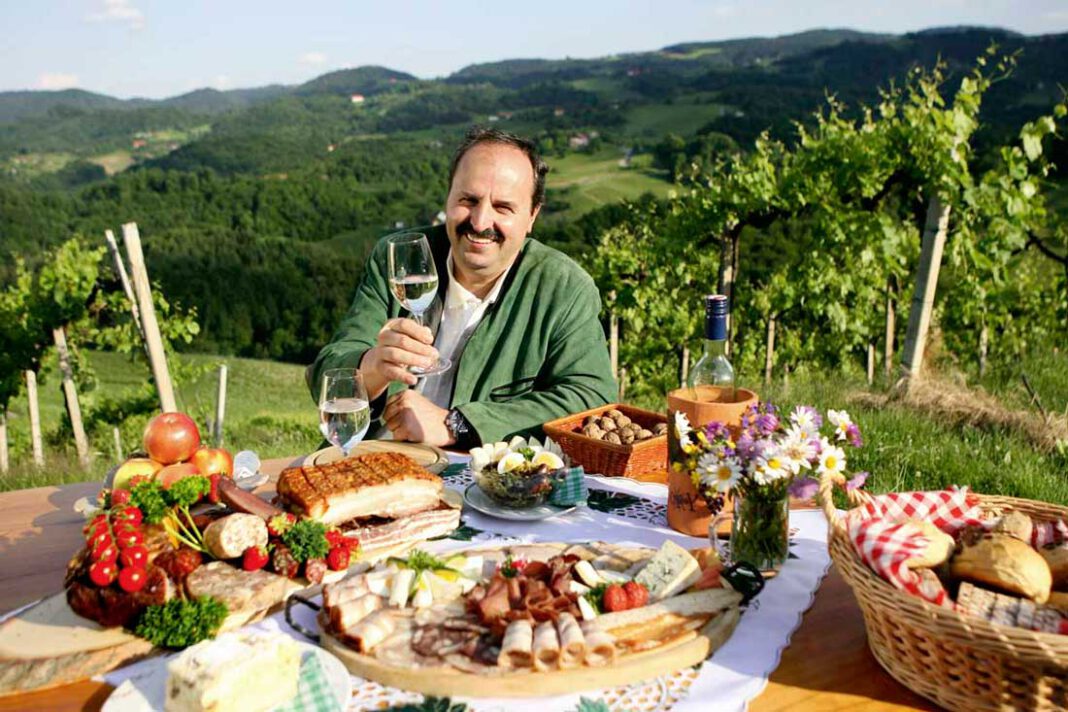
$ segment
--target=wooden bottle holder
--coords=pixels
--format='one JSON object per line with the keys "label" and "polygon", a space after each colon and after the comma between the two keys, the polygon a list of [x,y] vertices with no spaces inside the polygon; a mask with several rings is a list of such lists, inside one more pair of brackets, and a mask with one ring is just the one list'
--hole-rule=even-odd
{"label": "wooden bottle holder", "polygon": [[[668,502],[667,515],[669,526],[682,533],[701,538],[707,537],[712,515],[705,501],[698,493],[691,480],[688,472],[677,472],[673,466],[676,462],[681,463],[683,459],[675,428],[675,412],[684,412],[695,431],[714,421],[723,422],[734,431],[739,431],[742,416],[748,408],[758,402],[758,396],[754,391],[736,387],[733,399],[729,397],[723,388],[712,386],[699,386],[695,389],[682,387],[667,394],[669,431],[668,436]],[[731,517],[727,515],[717,527],[720,534],[730,533]],[[734,506],[729,496],[724,503],[724,510],[730,512]]]}

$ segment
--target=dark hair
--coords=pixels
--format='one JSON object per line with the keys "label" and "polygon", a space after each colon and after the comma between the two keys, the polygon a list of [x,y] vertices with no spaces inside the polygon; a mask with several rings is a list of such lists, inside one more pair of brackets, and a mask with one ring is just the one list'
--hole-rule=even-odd
{"label": "dark hair", "polygon": [[534,187],[532,197],[532,210],[544,203],[545,195],[545,178],[550,169],[539,154],[535,145],[532,141],[498,129],[475,126],[467,131],[452,160],[449,171],[449,185],[451,190],[452,183],[459,164],[464,155],[474,146],[485,143],[496,143],[514,147],[521,151],[527,156],[531,163],[534,179]]}

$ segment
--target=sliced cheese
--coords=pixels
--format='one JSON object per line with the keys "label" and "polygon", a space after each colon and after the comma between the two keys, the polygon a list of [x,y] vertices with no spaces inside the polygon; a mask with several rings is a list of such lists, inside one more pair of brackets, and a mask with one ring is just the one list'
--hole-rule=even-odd
{"label": "sliced cheese", "polygon": [[572,580],[569,584],[569,591],[578,595],[583,596],[591,590],[590,587],[584,585],[576,581]]}
{"label": "sliced cheese", "polygon": [[593,605],[584,596],[580,596],[577,600],[579,609],[583,620],[586,621],[591,621],[597,618],[598,614]]}
{"label": "sliced cheese", "polygon": [[587,585],[593,587],[605,582],[588,561],[583,560],[576,563],[573,569],[574,573]]}
{"label": "sliced cheese", "polygon": [[701,574],[698,562],[687,550],[670,540],[666,540],[659,550],[637,575],[634,580],[648,589],[651,601],[658,601],[684,590],[697,581]]}
{"label": "sliced cheese", "polygon": [[400,608],[404,608],[407,603],[414,579],[414,571],[410,569],[402,569],[393,577],[391,586],[389,602],[390,606]]}

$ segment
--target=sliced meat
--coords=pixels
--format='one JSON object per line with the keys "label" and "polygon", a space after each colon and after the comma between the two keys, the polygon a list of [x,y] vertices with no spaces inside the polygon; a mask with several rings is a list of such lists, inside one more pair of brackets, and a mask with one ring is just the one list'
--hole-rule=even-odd
{"label": "sliced meat", "polygon": [[283,514],[283,510],[273,505],[254,494],[241,489],[233,480],[227,477],[222,477],[219,482],[218,489],[221,500],[236,511],[260,516],[266,521],[279,514]]}

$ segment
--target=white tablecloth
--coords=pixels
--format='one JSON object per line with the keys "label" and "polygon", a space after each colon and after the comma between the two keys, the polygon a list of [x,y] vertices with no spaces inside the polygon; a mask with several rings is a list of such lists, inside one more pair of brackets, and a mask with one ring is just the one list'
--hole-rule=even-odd
{"label": "white tablecloth", "polygon": [[[811,605],[815,593],[831,562],[827,549],[827,526],[821,511],[791,511],[791,558],[745,611],[732,637],[702,666],[624,688],[526,700],[455,699],[478,711],[500,710],[540,712],[577,710],[581,698],[604,701],[612,710],[741,711],[764,689],[804,611]],[[447,540],[430,543],[426,548],[436,551],[490,543],[553,541],[633,543],[656,547],[669,537],[688,549],[708,543],[668,529],[664,512],[667,494],[666,486],[623,479],[588,476],[587,482],[591,490],[591,506],[538,522],[514,522],[489,517],[465,507],[463,516],[464,534],[470,541]],[[421,701],[422,696],[388,688],[353,677],[354,695],[348,710],[380,709],[383,704],[401,704]],[[103,679],[113,685],[146,674],[152,666],[164,665],[167,659],[155,658],[112,672]],[[302,640],[278,615],[257,623],[255,627],[282,630]],[[470,481],[468,474],[453,474],[446,479],[447,485],[461,491]],[[301,615],[309,627],[314,627],[312,613],[302,606]]]}

